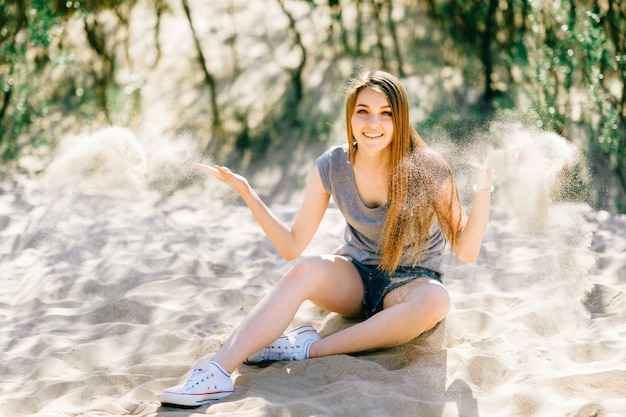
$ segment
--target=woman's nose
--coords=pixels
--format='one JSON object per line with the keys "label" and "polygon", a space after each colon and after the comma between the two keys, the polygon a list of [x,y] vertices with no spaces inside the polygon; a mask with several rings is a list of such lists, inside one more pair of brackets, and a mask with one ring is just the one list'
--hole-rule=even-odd
{"label": "woman's nose", "polygon": [[371,114],[369,118],[367,119],[367,123],[370,124],[378,124],[379,122],[378,116],[375,114]]}

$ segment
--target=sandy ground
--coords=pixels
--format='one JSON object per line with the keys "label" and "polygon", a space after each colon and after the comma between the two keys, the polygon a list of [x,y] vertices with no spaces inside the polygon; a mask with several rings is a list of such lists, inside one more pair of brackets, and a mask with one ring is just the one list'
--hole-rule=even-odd
{"label": "sandy ground", "polygon": [[[195,185],[173,193],[161,194],[142,179],[170,175],[151,168],[149,151],[144,152],[130,131],[113,129],[87,137],[69,139],[39,180],[5,176],[0,182],[0,416],[199,415],[284,416],[620,416],[626,408],[626,217],[593,210],[583,204],[549,202],[523,188],[524,183],[502,182],[494,195],[494,208],[480,258],[476,264],[463,264],[450,257],[445,281],[455,303],[448,317],[437,328],[403,347],[355,355],[341,355],[294,363],[279,362],[264,368],[241,366],[234,372],[235,394],[212,405],[191,411],[160,407],[156,396],[165,388],[184,382],[195,360],[212,355],[240,321],[290,266],[280,258],[247,210],[222,186],[196,176]],[[331,253],[340,242],[343,226],[342,216],[331,206],[307,254]],[[292,324],[312,323],[324,336],[353,323],[304,303]],[[287,222],[296,214],[297,203],[271,206]],[[514,194],[524,194],[527,203],[515,210],[499,201]]]}
{"label": "sandy ground", "polygon": [[[197,91],[181,88],[182,70],[194,61],[181,13],[163,20],[163,59],[146,77],[143,93],[143,116],[134,133],[120,130],[68,138],[43,175],[31,178],[0,173],[0,415],[9,417],[137,415],[148,416],[230,415],[237,416],[463,416],[467,417],[570,416],[626,416],[626,217],[595,210],[581,203],[552,203],[546,190],[571,154],[561,141],[527,132],[499,126],[510,141],[495,143],[501,150],[514,153],[521,146],[529,149],[515,166],[492,160],[500,170],[492,215],[480,258],[475,265],[463,264],[450,257],[445,281],[454,301],[447,319],[435,329],[402,347],[354,355],[342,355],[292,363],[276,363],[264,368],[241,366],[234,372],[235,394],[214,404],[190,411],[161,407],[156,397],[162,390],[184,382],[194,362],[215,352],[245,315],[289,268],[289,263],[280,258],[245,207],[224,188],[189,173],[188,167],[197,154],[187,141],[165,138],[186,122],[202,126],[207,109],[193,107],[202,80],[188,80]],[[307,254],[330,253],[339,245],[344,225],[341,215],[331,207]],[[292,325],[311,323],[325,336],[353,323],[304,303]],[[453,161],[464,201],[470,197],[474,166],[464,150],[441,149],[449,160],[460,154],[466,161]],[[155,57],[141,54],[153,38],[145,34],[130,42],[134,57],[143,57],[146,68]],[[298,200],[271,207],[287,222],[295,216]],[[154,19],[144,6],[134,18],[151,27]],[[233,87],[231,94],[257,95],[247,84]],[[255,28],[239,19],[238,27]]]}

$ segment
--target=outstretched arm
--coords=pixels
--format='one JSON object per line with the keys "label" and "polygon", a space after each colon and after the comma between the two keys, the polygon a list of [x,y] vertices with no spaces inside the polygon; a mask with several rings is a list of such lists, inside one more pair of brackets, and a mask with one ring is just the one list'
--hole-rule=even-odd
{"label": "outstretched arm", "polygon": [[234,173],[225,167],[194,164],[195,167],[209,174],[233,188],[242,198],[270,240],[282,256],[289,261],[298,257],[308,245],[322,220],[330,198],[329,194],[324,190],[317,166],[313,169],[308,179],[302,204],[291,226],[287,225],[275,216],[259,197],[243,176]]}
{"label": "outstretched arm", "polygon": [[491,177],[491,170],[486,170],[483,181],[477,186],[472,203],[469,216],[464,213],[457,195],[453,190],[452,178],[447,178],[438,193],[435,208],[438,216],[449,216],[449,221],[440,223],[450,225],[443,230],[449,240],[453,232],[457,233],[453,246],[453,250],[461,261],[468,262],[475,262],[479,254],[485,233],[490,211]]}

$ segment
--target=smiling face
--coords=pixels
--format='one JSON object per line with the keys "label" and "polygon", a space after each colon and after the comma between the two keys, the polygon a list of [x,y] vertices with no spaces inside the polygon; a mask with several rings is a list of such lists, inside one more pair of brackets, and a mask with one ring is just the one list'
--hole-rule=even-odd
{"label": "smiling face", "polygon": [[390,151],[390,145],[394,136],[394,128],[392,108],[386,97],[381,93],[369,87],[365,87],[358,93],[351,119],[351,127],[353,138],[358,144],[358,149],[367,152],[371,152]]}
{"label": "smiling face", "polygon": [[[401,83],[395,76],[383,71],[364,71],[351,80],[347,90],[345,105],[345,111],[348,148],[348,163],[354,163],[359,150],[368,149],[389,151],[391,167],[397,167],[402,159],[406,157],[415,147],[426,146],[409,122],[409,103],[407,93]],[[366,106],[356,108],[357,104],[365,104]],[[369,114],[369,122],[364,118]],[[377,154],[378,157],[387,155]],[[376,137],[379,132],[382,136]],[[366,136],[363,132],[371,134]]]}

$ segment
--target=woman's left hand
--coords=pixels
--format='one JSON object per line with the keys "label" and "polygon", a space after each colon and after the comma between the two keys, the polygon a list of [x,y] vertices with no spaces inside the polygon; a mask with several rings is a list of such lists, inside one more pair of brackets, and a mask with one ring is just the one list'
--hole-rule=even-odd
{"label": "woman's left hand", "polygon": [[493,191],[493,174],[494,168],[489,167],[484,170],[478,182],[474,186],[474,192],[476,193],[482,191]]}
{"label": "woman's left hand", "polygon": [[240,194],[244,193],[245,191],[249,190],[249,184],[245,177],[232,172],[229,168],[216,165],[211,166],[198,163],[194,163],[193,166],[211,175],[222,182],[228,185]]}

